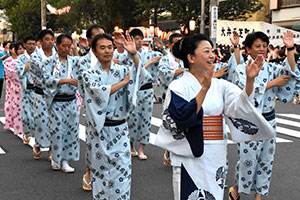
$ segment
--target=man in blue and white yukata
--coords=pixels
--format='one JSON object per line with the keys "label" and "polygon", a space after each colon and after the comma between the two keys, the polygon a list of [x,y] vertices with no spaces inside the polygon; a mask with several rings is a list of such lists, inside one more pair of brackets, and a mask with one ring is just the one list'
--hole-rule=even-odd
{"label": "man in blue and white yukata", "polygon": [[92,178],[93,198],[102,200],[107,199],[115,200],[122,199],[130,199],[131,177],[131,160],[127,119],[132,106],[136,105],[136,93],[141,84],[139,80],[144,80],[145,72],[137,54],[135,44],[128,34],[126,41],[120,33],[115,33],[115,40],[119,41],[118,43],[122,44],[128,53],[132,58],[132,66],[125,66],[116,64],[112,61],[113,53],[113,40],[111,36],[106,34],[102,34],[96,35],[92,42],[92,48],[93,52],[98,59],[96,65],[83,72],[83,78],[87,119],[87,131],[91,138],[91,170]]}
{"label": "man in blue and white yukata", "polygon": [[18,75],[20,81],[21,89],[21,99],[22,97],[21,106],[22,104],[21,119],[22,121],[24,134],[23,139],[24,144],[29,144],[30,140],[30,137],[34,137],[34,131],[33,133],[34,127],[33,109],[34,101],[34,87],[32,83],[32,80],[29,80],[29,65],[30,55],[35,51],[36,45],[36,40],[34,36],[30,35],[29,35],[24,38],[24,39],[23,43],[26,50],[22,55],[18,56],[17,60],[16,61],[15,69]]}
{"label": "man in blue and white yukata", "polygon": [[[43,74],[42,69],[44,65],[45,60],[50,56],[54,55],[55,51],[53,48],[54,44],[54,33],[50,30],[43,30],[38,34],[38,39],[42,47],[38,49],[33,53],[31,54],[30,59],[30,65],[29,70],[30,74],[28,79],[31,80],[35,87],[33,112],[34,114],[34,128],[35,144],[33,148],[33,159],[41,159],[41,148],[50,148],[50,132],[48,126],[49,117],[44,95],[44,91]],[[51,161],[51,149],[49,149],[49,155],[48,160]]]}
{"label": "man in blue and white yukata", "polygon": [[[88,48],[90,48],[87,54],[79,59],[78,64],[77,62],[78,78],[78,90],[82,98],[83,106],[82,113],[85,113],[85,95],[83,87],[83,81],[82,76],[83,72],[89,69],[97,63],[97,59],[92,50],[90,47],[93,39],[97,34],[101,34],[105,33],[105,32],[104,28],[99,25],[95,24],[91,26],[90,26],[87,31],[86,33],[87,43]],[[91,147],[90,136],[86,128],[86,143],[87,145],[85,157],[86,161],[86,172],[83,176],[82,186],[84,190],[89,191],[93,190],[92,189],[91,184],[91,176],[90,172],[91,166],[91,157],[90,159],[91,153]],[[84,123],[87,124],[87,121]]]}
{"label": "man in blue and white yukata", "polygon": [[163,56],[161,60],[159,61],[158,72],[158,77],[159,87],[162,93],[162,101],[164,102],[166,94],[167,91],[170,84],[173,80],[177,79],[183,75],[184,69],[183,63],[180,59],[176,58],[175,57],[172,52],[173,47],[176,42],[182,39],[182,35],[178,33],[173,33],[169,38],[169,50],[167,54]]}
{"label": "man in blue and white yukata", "polygon": [[[271,126],[276,130],[275,109],[275,98],[276,96],[285,103],[292,99],[296,87],[298,86],[300,78],[298,68],[295,63],[293,51],[294,49],[294,43],[293,34],[291,31],[287,31],[283,37],[283,42],[287,49],[287,57],[282,65],[264,62],[263,66],[255,80],[254,89],[254,93],[251,95],[253,103],[259,113],[261,113]],[[238,143],[238,159],[236,171],[236,184],[230,190],[229,196],[231,200],[239,199],[239,193],[244,193],[249,195],[251,190],[255,190],[255,200],[260,200],[262,195],[268,195],[269,191],[275,152],[276,140],[276,135],[273,138],[265,140],[245,142]],[[247,64],[253,60],[259,55],[266,56],[269,42],[268,36],[262,32],[255,32],[248,35],[245,40],[245,44],[247,51],[249,54],[248,61],[237,66],[235,70],[233,82],[241,88],[245,87],[246,78],[245,71]]]}
{"label": "man in blue and white yukata", "polygon": [[[146,72],[147,75],[143,81],[142,85],[139,89],[137,97],[138,101],[136,107],[134,107],[130,114],[128,119],[128,123],[130,135],[131,155],[134,157],[138,156],[139,160],[145,160],[148,158],[144,153],[144,148],[146,144],[149,144],[151,123],[153,104],[154,92],[152,82],[157,83],[158,63],[162,56],[162,53],[156,51],[148,50],[143,50],[143,42],[144,36],[141,30],[137,29],[132,29],[129,35],[134,38],[135,44],[142,63],[147,71]],[[157,38],[154,38],[157,47],[162,50],[163,54],[167,54],[163,47],[163,43]],[[134,142],[139,142],[140,146],[138,152],[136,151]],[[123,61],[126,63],[126,60]]]}
{"label": "man in blue and white yukata", "polygon": [[51,136],[51,142],[52,158],[51,165],[53,170],[58,170],[62,169],[63,172],[68,173],[72,173],[75,169],[70,166],[68,162],[69,160],[78,161],[79,159],[80,148],[79,143],[79,119],[76,95],[75,95],[77,88],[77,74],[75,65],[78,61],[79,57],[74,57],[68,56],[72,45],[72,38],[67,34],[62,34],[57,37],[56,47],[58,52],[56,53],[45,61],[43,69],[43,73],[45,85],[44,93],[48,110],[49,110],[49,128]]}

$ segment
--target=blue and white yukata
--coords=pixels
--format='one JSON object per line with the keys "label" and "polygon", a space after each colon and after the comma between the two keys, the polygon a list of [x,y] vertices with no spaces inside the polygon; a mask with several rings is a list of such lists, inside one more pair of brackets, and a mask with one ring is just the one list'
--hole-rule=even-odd
{"label": "blue and white yukata", "polygon": [[51,141],[52,159],[59,164],[63,160],[71,160],[75,161],[79,160],[80,149],[79,138],[79,119],[77,102],[76,95],[77,87],[70,84],[64,84],[58,85],[59,79],[69,78],[73,78],[77,79],[77,73],[75,65],[78,61],[79,57],[75,57],[67,56],[67,59],[64,64],[60,61],[57,53],[45,61],[43,68],[43,73],[45,85],[44,95],[49,113],[49,128],[51,136]]}
{"label": "blue and white yukata", "polygon": [[[263,139],[273,137],[274,131],[264,118],[256,111],[245,91],[240,90],[237,86],[222,79],[212,79],[211,85],[206,95],[201,110],[197,113],[197,107],[196,96],[202,88],[198,80],[189,72],[185,71],[182,77],[172,82],[169,87],[163,109],[163,123],[158,132],[156,139],[156,145],[171,152],[171,158],[173,169],[173,175],[174,199],[202,199],[219,200],[223,199],[225,178],[225,170],[227,150],[227,144],[225,136],[225,131],[222,127],[222,119],[219,128],[210,125],[210,120],[205,127],[204,117],[218,117],[223,116],[231,131],[233,141],[246,141]],[[215,132],[220,132],[218,137]],[[207,132],[210,132],[207,136]]]}
{"label": "blue and white yukata", "polygon": [[[29,79],[32,80],[32,84],[33,82],[35,88],[34,99],[33,113],[34,115],[34,133],[36,145],[38,147],[46,148],[50,147],[50,133],[48,125],[49,117],[44,95],[43,92],[44,91],[43,76],[42,68],[44,63],[47,58],[42,48],[40,48],[35,51],[35,52],[31,54],[30,59],[30,65],[29,72],[30,70]],[[52,50],[52,52],[51,56],[54,55],[55,51],[56,50]]]}
{"label": "blue and white yukata", "polygon": [[25,66],[30,60],[30,57],[26,51],[21,55],[17,57],[15,69],[18,75],[21,87],[21,103],[22,107],[21,114],[21,122],[22,120],[24,134],[28,135],[26,136],[34,137],[34,119],[33,115],[34,95],[34,87],[32,83],[29,79],[29,70],[25,73],[24,74]]}
{"label": "blue and white yukata", "polygon": [[121,64],[123,60],[127,58],[128,54],[126,50],[125,49],[123,53],[120,53],[116,50],[118,49],[115,49],[113,55],[113,59],[118,59],[120,62]]}
{"label": "blue and white yukata", "polygon": [[[141,86],[137,94],[137,105],[133,109],[130,114],[128,118],[128,124],[130,135],[130,142],[139,142],[142,144],[149,144],[150,137],[151,121],[152,116],[153,104],[154,92],[152,84],[157,82],[158,64],[159,63],[155,63],[150,65],[147,69],[143,69],[146,75],[145,76],[141,83]],[[143,65],[150,61],[153,57],[163,56],[160,52],[149,50],[144,50],[142,49],[139,53],[140,59]],[[123,59],[123,63],[129,64],[127,59]]]}
{"label": "blue and white yukata", "polygon": [[[236,171],[236,183],[238,187],[238,192],[241,193],[250,194],[251,189],[258,193],[264,195],[268,195],[270,184],[274,159],[276,142],[276,135],[273,138],[265,140],[238,143],[238,159]],[[265,60],[261,70],[255,79],[254,92],[251,97],[252,99],[252,103],[256,108],[258,112],[263,115],[276,132],[275,107],[275,97],[277,96],[281,101],[285,103],[292,99],[297,80],[299,80],[299,71],[295,65],[295,72],[291,71],[287,58],[281,66],[275,63],[267,63]],[[246,75],[245,70],[250,58],[248,56],[248,61],[236,67],[234,75],[234,83],[241,88],[244,88],[246,83]],[[267,83],[283,75],[290,75],[291,77],[289,82],[285,86],[279,87],[274,87],[266,91]]]}
{"label": "blue and white yukata", "polygon": [[[84,87],[83,80],[83,72],[87,70],[96,65],[98,61],[91,48],[89,52],[89,53],[84,56],[81,57],[77,63],[76,68],[77,66],[78,76],[78,90],[82,99],[82,105],[83,105],[82,109],[82,113],[86,114],[85,104],[86,100],[84,99],[85,97]],[[86,163],[86,165],[88,169],[91,169],[91,139],[87,129],[86,130],[86,146],[87,144],[85,157]],[[87,118],[85,118],[85,123],[87,126]]]}
{"label": "blue and white yukata", "polygon": [[158,76],[159,88],[161,91],[162,95],[162,99],[164,102],[166,94],[166,93],[171,82],[176,79],[180,78],[183,75],[181,74],[176,77],[174,77],[176,70],[183,68],[184,68],[183,60],[182,62],[181,59],[179,63],[178,63],[175,58],[171,51],[168,51],[168,53],[162,57],[159,63],[158,70]]}
{"label": "blue and white yukata", "polygon": [[[124,66],[116,64],[112,62],[108,74],[99,62],[95,66],[83,72],[83,79],[87,120],[87,131],[90,136],[91,142],[91,168],[93,195],[93,199],[110,200],[124,200],[130,199],[131,177],[131,158],[128,127],[126,120],[128,117],[132,105],[136,105],[136,93],[141,84],[139,81],[144,79],[144,71],[140,62],[137,72],[135,66]],[[110,95],[112,85],[118,83],[124,79],[130,72],[130,80],[128,84],[120,89],[116,93]],[[113,125],[109,123],[114,122]]]}

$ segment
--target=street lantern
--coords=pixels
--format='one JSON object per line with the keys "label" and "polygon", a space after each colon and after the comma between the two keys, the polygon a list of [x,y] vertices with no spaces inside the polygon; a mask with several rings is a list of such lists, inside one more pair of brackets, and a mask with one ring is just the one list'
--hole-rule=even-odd
{"label": "street lantern", "polygon": [[154,26],[151,25],[149,28],[151,30],[149,31],[150,35],[152,35],[153,37],[154,33]]}
{"label": "street lantern", "polygon": [[155,27],[154,31],[155,35],[155,36],[159,36],[159,29],[160,31],[159,27]]}
{"label": "street lantern", "polygon": [[189,27],[190,31],[194,31],[195,29],[195,27],[196,23],[194,19],[192,18],[189,22]]}
{"label": "street lantern", "polygon": [[117,26],[115,26],[114,29],[114,31],[118,32],[119,31],[119,27]]}

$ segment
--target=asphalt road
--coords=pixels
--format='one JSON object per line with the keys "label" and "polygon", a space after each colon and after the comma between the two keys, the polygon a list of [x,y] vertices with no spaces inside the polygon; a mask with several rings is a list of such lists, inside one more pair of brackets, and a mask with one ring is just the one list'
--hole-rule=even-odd
{"label": "asphalt road", "polygon": [[[13,135],[11,131],[2,129],[4,124],[0,123],[0,200],[73,200],[92,199],[91,192],[86,192],[81,188],[82,176],[85,171],[85,163],[84,159],[85,147],[85,143],[81,140],[81,150],[80,161],[71,163],[76,169],[75,174],[65,174],[59,171],[52,171],[49,163],[46,159],[48,154],[44,151],[42,159],[37,161],[32,159],[32,148],[28,145],[24,145],[19,137]],[[275,200],[296,200],[300,199],[300,161],[300,105],[277,103],[277,110],[276,108],[279,129],[282,133],[277,133],[277,142],[276,153],[270,192],[269,196],[262,199]],[[171,167],[162,165],[162,160],[163,150],[151,144],[146,147],[145,152],[149,159],[146,161],[141,161],[135,158],[132,159],[132,179],[131,200],[173,200],[172,187],[172,171]],[[228,144],[229,173],[226,182],[230,187],[233,183],[234,179],[234,171],[237,155],[235,144]],[[161,110],[161,104],[154,104],[153,116],[156,118],[156,122],[152,123],[151,132],[155,135],[158,129],[157,122],[159,122]],[[3,96],[0,106],[0,117],[4,117],[3,108]],[[252,193],[250,196],[242,195],[240,199],[254,199]],[[223,198],[227,200],[227,189]],[[81,116],[81,124],[84,116]]]}

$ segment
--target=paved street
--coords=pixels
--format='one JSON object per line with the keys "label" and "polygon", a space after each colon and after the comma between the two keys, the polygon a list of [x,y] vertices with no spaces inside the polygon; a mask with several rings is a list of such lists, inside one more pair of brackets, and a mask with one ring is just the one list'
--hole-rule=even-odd
{"label": "paved street", "polygon": [[[3,109],[0,112],[0,154],[0,200],[19,200],[23,199],[28,200],[73,200],[92,199],[91,193],[83,191],[81,187],[82,177],[84,173],[85,169],[84,155],[85,151],[85,143],[81,140],[81,154],[80,161],[71,163],[76,169],[75,174],[65,174],[62,172],[51,171],[50,164],[47,160],[47,152],[43,153],[42,159],[37,161],[32,159],[32,150],[31,146],[23,144],[21,139],[17,136],[13,135],[11,131],[3,129],[4,115]],[[300,199],[300,191],[298,183],[300,183],[300,172],[299,168],[300,164],[300,105],[277,103],[277,121],[278,123],[276,155],[270,193],[269,197],[264,199],[277,200],[285,199],[292,200]],[[163,150],[151,144],[147,146],[145,151],[149,158],[146,162],[133,158],[132,187],[131,200],[173,200],[171,180],[172,172],[171,168],[162,164],[162,160]],[[229,169],[229,173],[227,176],[227,185],[232,186],[234,178],[234,170],[237,154],[236,149],[236,145],[229,141],[228,149]],[[152,119],[151,142],[153,143],[158,127],[161,123],[161,104],[154,104],[153,121]],[[80,137],[84,141],[84,116],[81,116]],[[243,195],[241,199],[253,199],[253,195],[248,197]],[[225,199],[227,199],[227,190],[225,190]],[[3,108],[3,96],[2,98],[1,108]]]}

